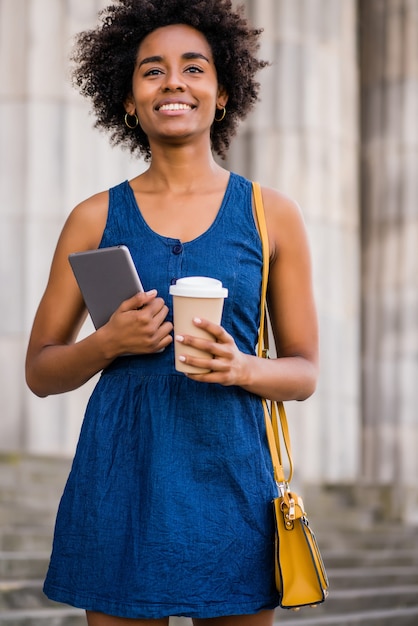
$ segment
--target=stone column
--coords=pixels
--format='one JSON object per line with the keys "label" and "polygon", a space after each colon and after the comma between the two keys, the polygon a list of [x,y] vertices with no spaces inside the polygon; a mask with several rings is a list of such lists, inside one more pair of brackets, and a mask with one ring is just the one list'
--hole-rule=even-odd
{"label": "stone column", "polygon": [[363,363],[364,471],[366,481],[392,487],[394,496],[399,495],[399,506],[407,517],[418,517],[418,496],[416,485],[418,474],[418,262],[418,51],[418,0],[367,0],[359,3],[361,55],[362,133],[363,281]]}
{"label": "stone column", "polygon": [[297,467],[304,480],[311,483],[353,481],[357,474],[359,455],[359,313],[360,309],[359,286],[358,125],[357,87],[356,6],[355,0],[260,0],[246,3],[255,24],[264,27],[261,56],[272,61],[272,66],[262,71],[262,101],[232,147],[230,163],[233,168],[264,184],[278,188],[296,200],[302,206],[312,246],[315,288],[321,328],[321,375],[317,393],[305,403],[288,403],[287,407],[291,425]]}
{"label": "stone column", "polygon": [[27,22],[25,9],[27,3],[23,0],[0,0],[0,162],[0,230],[1,236],[0,259],[0,373],[1,399],[0,442],[6,442],[9,448],[18,449],[21,442],[23,430],[21,419],[24,408],[22,395],[24,340],[22,330],[24,319],[23,293],[24,289],[24,242],[21,235],[24,222],[24,212],[25,200],[24,181],[27,161],[25,136],[27,128],[25,102],[27,73],[26,68],[27,42],[25,35]]}
{"label": "stone column", "polygon": [[143,168],[143,164],[135,164],[127,153],[111,149],[105,136],[92,129],[94,121],[88,112],[88,104],[70,87],[68,77],[68,56],[73,34],[95,24],[98,10],[107,4],[106,0],[69,0],[63,3],[52,0],[0,0],[0,66],[2,79],[0,83],[0,226],[2,238],[1,252],[0,329],[0,380],[2,404],[2,417],[0,421],[0,450],[18,450],[42,453],[72,454],[91,384],[73,393],[40,400],[27,391],[24,380],[24,356],[29,332],[37,305],[45,287],[56,241],[66,217],[75,204],[90,195],[137,173]]}

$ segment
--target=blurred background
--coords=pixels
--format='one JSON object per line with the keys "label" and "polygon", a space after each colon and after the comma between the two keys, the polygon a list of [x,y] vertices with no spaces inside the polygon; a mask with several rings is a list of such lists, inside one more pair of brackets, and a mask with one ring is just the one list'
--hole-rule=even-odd
{"label": "blurred background", "polygon": [[[418,27],[418,0],[246,0],[245,7],[253,24],[264,28],[260,55],[272,64],[260,73],[261,101],[233,141],[226,165],[238,173],[277,188],[295,199],[303,209],[312,250],[315,288],[321,331],[321,374],[317,393],[304,403],[287,402],[295,464],[295,489],[301,491],[320,543],[331,584],[330,598],[319,608],[295,614],[278,610],[277,623],[299,622],[311,626],[353,626],[416,625],[418,621]],[[84,612],[49,604],[42,593],[42,582],[48,564],[55,513],[76,445],[86,403],[95,381],[72,393],[41,399],[30,393],[24,379],[25,352],[32,321],[44,289],[58,235],[70,210],[85,198],[140,173],[146,166],[118,148],[111,148],[106,136],[94,130],[88,104],[70,87],[68,55],[75,32],[95,26],[98,12],[108,0],[0,0],[0,579],[0,626],[85,626]],[[172,626],[190,625],[189,621],[173,617]],[[88,321],[82,334],[93,332]]]}
{"label": "blurred background", "polygon": [[[242,127],[230,150],[226,166],[241,174],[283,191],[301,204],[311,241],[315,288],[321,328],[321,375],[317,393],[305,403],[287,403],[295,457],[296,480],[317,516],[355,529],[386,521],[405,528],[418,525],[418,0],[246,0],[245,5],[253,24],[264,28],[261,56],[273,63],[261,73],[261,102]],[[86,402],[96,380],[72,393],[40,400],[29,392],[24,381],[24,356],[33,318],[44,289],[58,235],[69,212],[80,200],[142,172],[144,164],[109,144],[107,137],[95,130],[88,105],[68,84],[68,55],[74,33],[95,25],[98,11],[107,4],[107,0],[0,0],[0,515],[0,553],[18,546],[50,546],[32,532],[30,541],[24,538],[30,516],[39,529],[45,520],[48,532],[76,444]],[[21,530],[18,541],[9,529],[17,524]],[[4,567],[18,567],[12,558]],[[82,333],[93,331],[88,321]]]}

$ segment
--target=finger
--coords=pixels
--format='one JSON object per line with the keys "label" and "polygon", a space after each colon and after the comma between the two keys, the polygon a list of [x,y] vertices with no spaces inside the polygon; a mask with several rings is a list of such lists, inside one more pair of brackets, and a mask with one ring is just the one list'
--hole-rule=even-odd
{"label": "finger", "polygon": [[206,370],[205,374],[201,373],[197,375],[202,376],[211,376],[212,379],[215,376],[229,371],[229,367],[227,363],[219,359],[211,358],[203,358],[192,356],[185,356],[184,364],[198,368],[202,370]]}
{"label": "finger", "polygon": [[171,337],[169,343],[171,343],[172,339],[171,335],[173,328],[171,321],[166,321],[166,316],[168,311],[167,307],[163,307],[158,314],[154,315],[154,313],[149,310],[152,307],[142,307],[140,310],[132,312],[136,319],[136,326],[138,333],[140,333],[142,337],[147,337],[152,343],[160,341],[168,335]]}
{"label": "finger", "polygon": [[221,368],[221,366],[214,360],[210,361],[193,359],[188,364],[196,367],[203,368],[205,372],[184,372],[187,377],[199,382],[210,383],[215,383],[223,385],[228,384],[228,371]]}
{"label": "finger", "polygon": [[[215,354],[215,350],[211,350],[210,346],[216,347],[219,344],[209,344],[209,346],[204,345],[202,340],[196,343],[200,344],[193,346],[199,350],[200,354],[189,354],[186,349],[183,354],[181,348],[180,349],[179,360],[186,364],[203,369],[220,372],[224,372],[230,368],[230,359],[228,358],[228,354],[222,354],[220,351],[219,355]],[[184,345],[191,345],[191,341],[183,342],[177,335],[175,339]]]}
{"label": "finger", "polygon": [[163,323],[158,330],[157,336],[158,338],[159,347],[161,346],[165,347],[173,342],[173,338],[171,333],[172,329],[172,324],[168,322]]}
{"label": "finger", "polygon": [[224,342],[227,341],[230,337],[223,327],[208,320],[203,318],[197,317],[193,319],[193,323],[198,327],[203,329],[208,332],[215,337],[216,341],[220,341]]}
{"label": "finger", "polygon": [[175,338],[176,342],[180,343],[186,346],[190,346],[210,355],[213,358],[228,358],[230,351],[229,343],[225,342],[223,343],[217,342],[214,336],[214,340],[190,335],[182,335],[176,334]]}
{"label": "finger", "polygon": [[153,322],[157,328],[161,327],[164,324],[169,325],[164,327],[169,327],[169,332],[172,332],[173,328],[173,326],[172,322],[167,321],[168,308],[164,305],[161,309],[154,314],[152,318]]}
{"label": "finger", "polygon": [[139,309],[151,302],[156,298],[157,294],[157,290],[154,289],[147,292],[139,292],[132,297],[126,300],[120,305],[119,310],[123,312],[131,310]]}

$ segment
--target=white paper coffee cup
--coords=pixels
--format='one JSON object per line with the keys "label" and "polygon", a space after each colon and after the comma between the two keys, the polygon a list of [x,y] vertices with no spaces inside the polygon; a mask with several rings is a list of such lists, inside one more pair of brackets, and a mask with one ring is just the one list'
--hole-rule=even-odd
{"label": "white paper coffee cup", "polygon": [[[222,286],[222,282],[216,279],[200,276],[194,276],[178,279],[175,285],[170,286],[170,293],[173,297],[173,318],[175,335],[191,335],[211,339],[212,335],[194,324],[193,319],[197,317],[207,319],[217,324],[221,322],[224,300],[228,295],[228,290]],[[179,360],[179,355],[188,355],[200,357],[207,357],[208,353],[175,341],[175,367],[177,371],[191,373],[205,373],[211,370],[185,364]]]}

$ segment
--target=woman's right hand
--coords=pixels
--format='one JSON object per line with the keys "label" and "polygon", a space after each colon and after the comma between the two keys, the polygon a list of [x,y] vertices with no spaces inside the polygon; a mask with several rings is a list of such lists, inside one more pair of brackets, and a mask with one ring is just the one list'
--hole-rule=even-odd
{"label": "woman's right hand", "polygon": [[[51,319],[47,291],[36,316],[26,357],[26,381],[31,390],[40,397],[70,391],[81,386],[97,373],[109,365],[118,356],[129,354],[148,354],[161,351],[173,341],[171,333],[173,326],[166,319],[168,308],[155,290],[138,294],[122,303],[106,324],[82,340],[76,342],[76,330],[81,324],[74,324],[72,336],[65,340],[67,332],[60,332],[59,322],[48,327],[47,321]],[[81,320],[85,315],[73,318]]]}
{"label": "woman's right hand", "polygon": [[123,354],[147,354],[161,351],[173,341],[171,333],[173,329],[171,322],[165,321],[169,310],[163,299],[157,296],[157,290],[152,290],[147,292],[142,292],[123,302],[111,317],[108,323],[98,331],[102,335],[105,351],[110,359]]}

